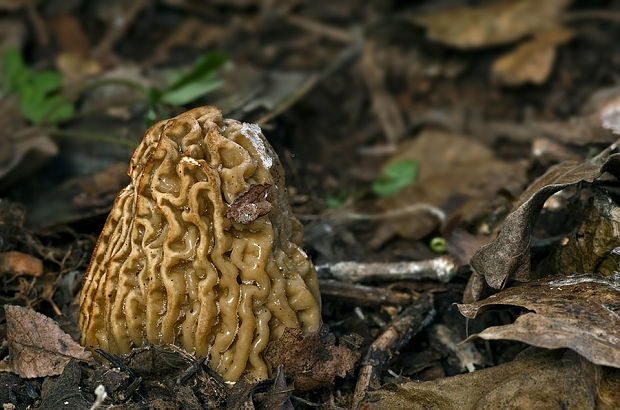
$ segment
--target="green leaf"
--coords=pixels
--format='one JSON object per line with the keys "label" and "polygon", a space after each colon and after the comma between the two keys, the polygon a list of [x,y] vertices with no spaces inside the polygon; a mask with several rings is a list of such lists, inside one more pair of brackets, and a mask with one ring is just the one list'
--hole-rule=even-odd
{"label": "green leaf", "polygon": [[163,102],[174,105],[185,105],[220,87],[224,83],[216,78],[215,74],[204,78],[184,85],[165,92],[164,93],[161,98]]}
{"label": "green leaf", "polygon": [[383,169],[379,178],[374,181],[372,187],[374,193],[380,197],[389,197],[397,194],[400,190],[414,181],[417,175],[418,167],[418,162],[414,160],[406,159],[404,160],[394,161],[386,165]]}
{"label": "green leaf", "polygon": [[63,95],[59,94],[48,96],[35,87],[29,86],[21,89],[19,94],[20,98],[20,108],[24,116],[34,123],[40,123],[44,118],[46,122],[56,122],[71,117],[74,112],[73,106],[66,99]]}
{"label": "green leaf", "polygon": [[200,82],[210,75],[215,75],[221,66],[227,61],[227,57],[225,55],[215,52],[211,52],[201,57],[196,61],[191,69],[185,74],[179,77],[171,83],[168,84],[167,91],[179,88],[191,83]]}
{"label": "green leaf", "polygon": [[157,90],[159,94],[153,93],[154,102],[163,102],[174,105],[185,105],[199,98],[221,86],[222,82],[217,77],[219,68],[225,63],[227,59],[224,55],[213,52],[199,58],[189,71],[184,74],[176,70],[170,73],[167,80],[169,85],[162,91]]}
{"label": "green leaf", "polygon": [[44,95],[50,92],[55,91],[61,88],[62,83],[62,79],[61,74],[52,70],[34,74],[32,78],[32,87],[37,89],[40,93]]}
{"label": "green leaf", "polygon": [[325,199],[325,203],[328,208],[337,209],[342,207],[345,203],[348,197],[348,193],[346,191],[342,191],[335,196],[329,196]]}
{"label": "green leaf", "polygon": [[12,47],[5,50],[3,54],[3,63],[2,82],[6,92],[16,92],[22,85],[27,83],[30,75],[30,70],[25,66],[24,66],[21,54],[17,48]]}

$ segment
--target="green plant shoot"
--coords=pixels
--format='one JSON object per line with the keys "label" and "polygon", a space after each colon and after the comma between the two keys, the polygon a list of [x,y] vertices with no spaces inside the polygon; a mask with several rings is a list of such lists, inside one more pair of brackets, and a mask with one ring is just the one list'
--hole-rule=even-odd
{"label": "green plant shoot", "polygon": [[378,196],[383,198],[396,195],[404,187],[414,182],[418,171],[418,161],[409,159],[390,162],[384,167],[379,177],[373,182],[372,187],[374,193]]}
{"label": "green plant shoot", "polygon": [[57,71],[51,70],[40,72],[35,72],[25,65],[19,51],[15,48],[9,48],[4,51],[3,56],[2,84],[6,93],[18,95],[21,113],[32,123],[38,124],[43,122],[51,124],[70,118],[74,112],[73,106],[61,92],[62,84],[62,77]]}

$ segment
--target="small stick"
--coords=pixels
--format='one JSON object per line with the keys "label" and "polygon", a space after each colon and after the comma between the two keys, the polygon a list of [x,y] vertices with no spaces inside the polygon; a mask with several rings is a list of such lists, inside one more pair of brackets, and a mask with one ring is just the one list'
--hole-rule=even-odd
{"label": "small stick", "polygon": [[320,275],[327,275],[342,281],[357,282],[372,280],[386,280],[384,281],[407,280],[433,279],[443,282],[448,282],[456,275],[459,265],[450,255],[444,255],[436,258],[420,261],[390,262],[392,263],[364,263],[348,261],[331,264],[324,264],[316,267]]}
{"label": "small stick", "polygon": [[327,279],[321,279],[319,282],[322,296],[332,297],[341,301],[351,302],[357,305],[372,305],[383,304],[406,305],[410,304],[413,300],[412,294],[403,292],[399,292],[383,287],[373,287]]}
{"label": "small stick", "polygon": [[455,354],[460,364],[460,371],[467,370],[468,372],[472,372],[476,369],[475,366],[485,364],[484,358],[472,342],[467,342],[463,343],[458,334],[453,330],[442,324],[436,324],[431,330],[431,337],[435,339],[438,343],[444,346]]}
{"label": "small stick", "polygon": [[285,17],[286,22],[299,27],[313,33],[330,39],[331,40],[342,43],[347,44],[353,41],[353,37],[349,31],[341,29],[337,27],[324,24],[318,21],[297,15],[292,15],[292,14]]}
{"label": "small stick", "polygon": [[369,387],[372,381],[378,382],[384,363],[388,361],[394,351],[405,345],[411,338],[427,325],[431,323],[434,318],[436,313],[433,307],[432,295],[428,294],[423,294],[420,298],[405,309],[397,316],[387,328],[371,345],[363,360],[353,398],[353,402],[352,409],[358,409],[360,405],[366,396]]}

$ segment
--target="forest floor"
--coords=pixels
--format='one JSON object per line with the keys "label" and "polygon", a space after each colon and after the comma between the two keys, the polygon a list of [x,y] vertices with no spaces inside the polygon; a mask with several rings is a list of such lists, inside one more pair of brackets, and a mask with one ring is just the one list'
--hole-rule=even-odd
{"label": "forest floor", "polygon": [[[620,1],[539,0],[382,2],[216,0],[13,1],[0,1],[1,92],[0,97],[0,306],[0,399],[5,409],[48,408],[267,408],[530,408],[611,409],[620,407],[620,150]],[[202,105],[217,105],[226,117],[259,124],[283,163],[291,206],[304,227],[304,248],[318,270],[324,327],[319,333],[303,336],[292,333],[270,345],[274,378],[256,383],[247,377],[233,385],[224,383],[204,360],[167,346],[137,349],[127,358],[107,354],[100,364],[79,346],[78,295],[91,254],[117,193],[128,183],[128,162],[148,125]]]}

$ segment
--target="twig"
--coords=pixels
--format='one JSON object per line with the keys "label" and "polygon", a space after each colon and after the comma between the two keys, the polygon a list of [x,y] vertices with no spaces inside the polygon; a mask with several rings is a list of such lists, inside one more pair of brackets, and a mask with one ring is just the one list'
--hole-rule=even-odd
{"label": "twig", "polygon": [[35,29],[36,36],[38,41],[40,45],[45,46],[49,43],[49,37],[47,28],[44,20],[43,20],[36,7],[36,0],[26,0],[25,3],[28,17]]}
{"label": "twig", "polygon": [[485,363],[484,358],[472,342],[463,343],[458,335],[453,330],[442,324],[438,324],[432,327],[431,335],[438,343],[444,346],[455,354],[459,362],[461,370],[466,370],[472,373],[475,369],[475,365],[480,365]]}
{"label": "twig", "polygon": [[350,32],[341,29],[337,27],[327,25],[312,19],[292,14],[285,17],[285,21],[290,24],[301,28],[305,30],[325,37],[335,41],[347,44],[351,42],[353,38]]}
{"label": "twig", "polygon": [[351,44],[343,49],[339,54],[335,60],[317,74],[311,75],[301,86],[301,87],[272,110],[259,119],[256,123],[261,126],[272,120],[299,101],[323,79],[341,68],[350,64],[357,58],[360,53],[361,47],[361,34],[357,33],[353,33]]}
{"label": "twig", "polygon": [[124,34],[127,29],[131,24],[141,10],[150,4],[150,0],[137,0],[129,3],[130,4],[127,10],[123,11],[122,16],[115,18],[99,43],[96,48],[94,55],[98,57],[103,56],[109,53],[117,42]]}
{"label": "twig", "polygon": [[385,71],[380,64],[378,64],[374,56],[375,50],[373,43],[367,41],[360,63],[363,78],[368,88],[372,102],[372,110],[376,117],[383,131],[388,142],[395,145],[406,134],[406,126],[401,112],[393,97],[385,88],[384,83]]}
{"label": "twig", "polygon": [[456,275],[459,265],[450,255],[444,255],[439,257],[422,261],[389,262],[387,263],[365,263],[348,261],[331,264],[325,264],[317,266],[318,274],[325,276],[330,276],[342,281],[357,282],[371,280],[384,280],[388,281],[403,280],[409,280],[432,279],[444,282],[448,282]]}
{"label": "twig", "polygon": [[322,295],[332,297],[342,301],[353,302],[354,304],[369,305],[385,304],[404,305],[411,303],[413,298],[411,294],[395,291],[382,287],[373,287],[326,279],[321,279],[319,282]]}
{"label": "twig", "polygon": [[181,373],[177,378],[176,383],[178,385],[184,384],[185,382],[196,374],[201,367],[204,362],[205,362],[206,356],[202,356],[197,359],[192,361],[188,368]]}
{"label": "twig", "polygon": [[396,351],[405,344],[416,334],[427,325],[431,323],[435,316],[431,294],[423,294],[419,299],[401,312],[392,322],[387,328],[370,346],[363,360],[353,398],[352,409],[358,409],[360,405],[366,396],[368,389],[373,381],[378,386],[383,365],[388,361],[394,351]]}
{"label": "twig", "polygon": [[589,10],[574,11],[566,13],[561,17],[565,21],[575,21],[587,19],[604,20],[613,22],[620,23],[620,13],[614,12],[607,10],[602,10],[593,9]]}
{"label": "twig", "polygon": [[308,215],[297,215],[300,219],[309,221],[322,219],[329,220],[377,221],[402,217],[421,212],[426,212],[432,214],[439,220],[441,224],[445,223],[446,217],[445,213],[442,209],[430,204],[424,203],[417,203],[399,208],[377,213],[360,213],[341,208],[337,210],[330,210],[322,214],[316,215],[306,214]]}

